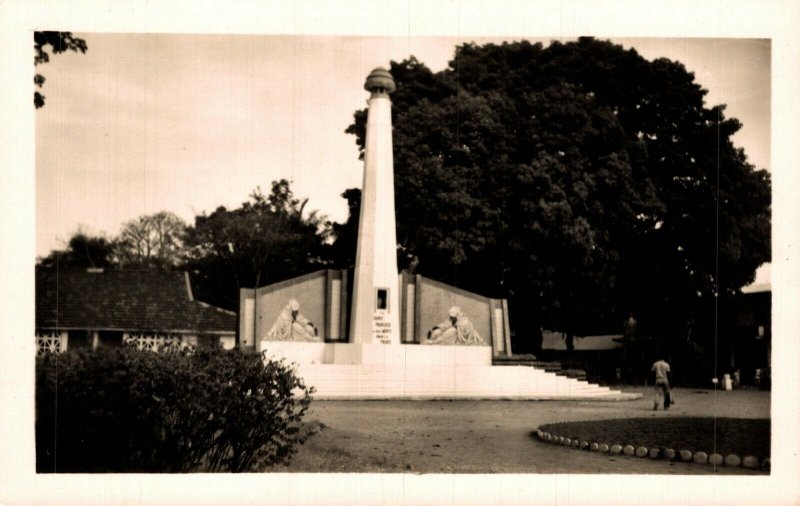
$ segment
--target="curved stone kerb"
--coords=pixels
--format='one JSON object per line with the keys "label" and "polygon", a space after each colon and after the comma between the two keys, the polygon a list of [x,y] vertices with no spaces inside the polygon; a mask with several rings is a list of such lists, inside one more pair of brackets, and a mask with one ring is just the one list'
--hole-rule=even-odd
{"label": "curved stone kerb", "polygon": [[714,453],[710,455],[703,451],[694,452],[684,449],[679,452],[669,448],[665,449],[655,448],[635,447],[631,445],[624,445],[619,443],[609,444],[589,441],[575,437],[568,438],[544,431],[540,428],[537,429],[537,434],[541,440],[561,445],[578,448],[593,452],[605,452],[613,454],[623,454],[628,456],[647,457],[669,461],[677,459],[687,463],[708,464],[715,466],[724,465],[730,467],[742,467],[752,469],[761,469],[769,472],[771,467],[770,458],[766,458],[762,461],[753,456],[747,456],[742,459],[733,453],[724,457],[720,454]]}

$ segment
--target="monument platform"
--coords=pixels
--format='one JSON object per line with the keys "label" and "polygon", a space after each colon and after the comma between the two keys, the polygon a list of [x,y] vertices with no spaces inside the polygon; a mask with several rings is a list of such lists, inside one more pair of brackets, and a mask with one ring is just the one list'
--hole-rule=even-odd
{"label": "monument platform", "polygon": [[262,341],[258,351],[265,351],[267,358],[283,359],[291,363],[315,365],[327,364],[348,365],[389,365],[394,366],[412,364],[425,367],[436,366],[492,366],[492,348],[488,346],[448,346],[407,344],[409,345],[389,345],[370,343],[309,343],[278,341]]}
{"label": "monument platform", "polygon": [[391,106],[390,94],[397,88],[389,70],[377,67],[368,75],[364,87],[370,93],[364,147],[364,170],[354,271],[320,271],[259,288],[240,290],[240,333],[242,346],[264,353],[266,359],[283,359],[294,365],[299,376],[316,389],[316,399],[617,399],[626,398],[624,393],[528,366],[492,366],[492,357],[511,354],[511,335],[507,300],[486,297],[415,274],[398,273]]}
{"label": "monument platform", "polygon": [[628,394],[582,380],[566,377],[528,366],[491,366],[491,348],[487,346],[387,345],[377,344],[329,343],[309,343],[262,341],[259,347],[265,351],[265,358],[284,359],[295,366],[296,373],[308,384],[316,389],[315,398],[326,400],[435,399],[588,400],[631,400],[641,398],[641,394]]}

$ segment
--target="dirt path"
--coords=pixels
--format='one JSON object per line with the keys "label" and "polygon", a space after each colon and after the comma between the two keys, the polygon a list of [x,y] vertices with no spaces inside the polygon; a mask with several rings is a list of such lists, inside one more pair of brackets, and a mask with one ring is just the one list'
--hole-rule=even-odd
{"label": "dirt path", "polygon": [[[307,419],[323,422],[328,427],[312,438],[300,451],[287,471],[323,472],[329,457],[342,453],[341,471],[444,473],[586,473],[707,474],[715,472],[712,466],[657,461],[574,450],[538,442],[532,434],[539,425],[552,422],[630,417],[711,416],[752,418],[770,418],[770,393],[754,391],[719,392],[677,389],[677,404],[668,412],[652,411],[651,389],[625,389],[645,393],[644,400],[622,402],[527,401],[316,401]],[[752,471],[722,467],[717,469],[717,474],[757,474]]]}

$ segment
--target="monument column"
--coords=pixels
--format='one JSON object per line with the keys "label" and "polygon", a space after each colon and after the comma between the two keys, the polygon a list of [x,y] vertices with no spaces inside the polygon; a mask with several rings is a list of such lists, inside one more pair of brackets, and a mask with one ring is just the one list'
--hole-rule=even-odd
{"label": "monument column", "polygon": [[352,343],[365,344],[400,344],[399,313],[400,312],[395,219],[392,139],[391,106],[389,94],[395,90],[395,83],[390,73],[382,68],[375,68],[367,78],[364,88],[372,94],[368,101],[368,113],[364,161],[364,169],[353,293],[350,334]]}

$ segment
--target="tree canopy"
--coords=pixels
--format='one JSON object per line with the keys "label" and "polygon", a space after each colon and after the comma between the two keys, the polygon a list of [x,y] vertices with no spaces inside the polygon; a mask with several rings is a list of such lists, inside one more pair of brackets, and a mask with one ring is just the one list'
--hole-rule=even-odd
{"label": "tree canopy", "polygon": [[188,259],[185,266],[197,276],[199,299],[226,308],[238,310],[239,288],[252,288],[306,274],[321,265],[324,240],[327,232],[321,217],[314,211],[303,216],[307,200],[301,201],[295,197],[287,180],[273,181],[270,193],[265,195],[257,188],[251,195],[249,200],[236,209],[229,210],[221,206],[209,215],[196,216],[194,226],[188,229],[185,242]]}
{"label": "tree canopy", "polygon": [[73,269],[104,268],[114,266],[114,241],[101,236],[92,236],[79,229],[70,239],[67,246],[64,250],[54,250],[47,256],[38,260],[37,265],[47,269]]}
{"label": "tree canopy", "polygon": [[116,262],[123,268],[162,269],[169,269],[177,266],[183,261],[183,240],[186,233],[187,225],[177,215],[164,211],[153,214],[141,216],[124,224],[114,244]]}
{"label": "tree canopy", "polygon": [[[623,319],[632,311],[650,335],[684,336],[698,297],[733,293],[753,279],[756,268],[770,259],[770,176],[765,170],[757,170],[730,138],[741,126],[737,119],[724,117],[724,105],[709,107],[703,102],[706,92],[682,64],[664,59],[647,61],[634,50],[591,38],[582,38],[575,42],[544,45],[525,42],[459,46],[447,69],[434,73],[415,58],[390,64],[398,90],[392,95],[396,201],[401,265],[461,287],[509,299],[517,330],[541,326],[570,333],[620,331]],[[349,130],[363,151],[366,111],[357,111]]]}
{"label": "tree canopy", "polygon": [[325,260],[330,263],[330,267],[345,269],[355,266],[357,251],[357,241],[361,196],[361,188],[351,188],[342,193],[342,198],[346,199],[348,204],[348,216],[345,223],[329,223],[328,235],[336,240],[324,243],[322,255]]}
{"label": "tree canopy", "polygon": [[[189,271],[192,275],[194,290],[199,299],[227,309],[238,310],[239,289],[257,287],[298,276],[332,264],[338,253],[347,259],[347,250],[337,253],[328,240],[332,226],[314,211],[305,211],[307,201],[295,198],[288,180],[272,181],[271,192],[265,196],[259,187],[253,191],[249,200],[233,210],[220,206],[213,213],[197,215],[194,224],[189,226],[172,213],[164,211],[139,217],[124,223],[116,238],[94,237],[80,230],[73,235],[66,249],[54,251],[37,261],[37,267],[72,269],[99,268],[131,270],[180,269]],[[360,192],[355,190],[355,203]]]}
{"label": "tree canopy", "polygon": [[[72,32],[40,31],[34,31],[34,51],[35,49],[34,63],[36,66],[49,62],[49,54],[46,47],[49,46],[53,54],[59,54],[68,51],[80,52],[85,54],[88,47],[84,39],[73,37]],[[45,96],[38,91],[34,92],[34,104],[37,109],[45,106]],[[45,81],[45,77],[38,73],[34,77],[34,83],[38,88],[42,88]]]}

